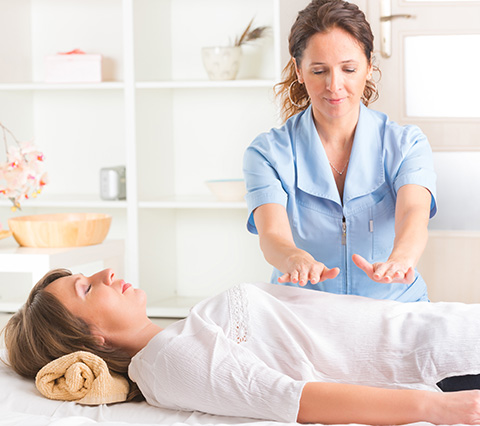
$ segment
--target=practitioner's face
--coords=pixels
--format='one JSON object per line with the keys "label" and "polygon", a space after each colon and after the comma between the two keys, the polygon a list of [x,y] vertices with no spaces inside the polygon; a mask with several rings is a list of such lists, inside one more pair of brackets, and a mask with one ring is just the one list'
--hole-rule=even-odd
{"label": "practitioner's face", "polygon": [[366,82],[371,77],[372,67],[366,57],[362,47],[350,34],[339,28],[335,28],[325,33],[318,33],[311,37],[307,44],[300,64],[296,64],[299,83],[304,83],[311,100],[315,118],[331,119],[345,116],[351,113],[357,116],[359,106]]}
{"label": "practitioner's face", "polygon": [[59,278],[47,286],[45,290],[55,295],[64,306],[74,315],[82,319],[90,325],[93,333],[102,335],[108,341],[114,343],[115,337],[122,334],[128,330],[135,330],[135,326],[140,328],[146,319],[146,296],[143,290],[135,288],[121,279],[116,279],[111,269],[106,269],[91,276],[86,276],[79,274]]}

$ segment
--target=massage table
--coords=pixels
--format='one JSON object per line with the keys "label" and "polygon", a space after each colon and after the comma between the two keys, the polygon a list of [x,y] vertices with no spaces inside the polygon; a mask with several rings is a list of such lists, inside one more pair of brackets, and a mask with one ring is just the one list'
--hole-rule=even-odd
{"label": "massage table", "polygon": [[[18,375],[2,362],[0,362],[0,426],[90,426],[94,425],[109,426],[156,426],[168,425],[177,426],[210,425],[285,426],[290,424],[267,421],[261,421],[245,418],[217,416],[196,412],[177,411],[150,406],[145,402],[126,402],[115,404],[92,406],[84,406],[74,402],[56,401],[45,398],[38,392],[33,380],[25,379]],[[420,422],[414,426],[430,426],[430,423]],[[5,355],[5,350],[0,348],[0,356],[3,361]]]}

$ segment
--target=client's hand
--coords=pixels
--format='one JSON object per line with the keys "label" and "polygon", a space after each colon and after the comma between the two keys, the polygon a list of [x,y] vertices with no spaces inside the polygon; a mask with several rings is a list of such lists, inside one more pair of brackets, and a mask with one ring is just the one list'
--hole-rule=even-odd
{"label": "client's hand", "polygon": [[413,267],[396,261],[388,260],[385,262],[379,262],[372,264],[358,254],[353,254],[352,259],[356,266],[363,270],[369,278],[376,282],[389,284],[394,283],[411,284],[415,278],[415,272]]}
{"label": "client's hand", "polygon": [[309,280],[312,285],[326,280],[335,278],[339,274],[340,270],[339,268],[328,269],[323,263],[317,261],[308,253],[302,250],[300,250],[288,257],[284,271],[286,271],[282,276],[278,278],[278,283],[283,283],[288,282],[297,283],[301,286],[305,286]]}
{"label": "client's hand", "polygon": [[480,390],[471,390],[465,391],[441,393],[432,393],[431,404],[425,405],[430,412],[430,414],[427,420],[433,423],[450,425],[459,424],[480,424]]}

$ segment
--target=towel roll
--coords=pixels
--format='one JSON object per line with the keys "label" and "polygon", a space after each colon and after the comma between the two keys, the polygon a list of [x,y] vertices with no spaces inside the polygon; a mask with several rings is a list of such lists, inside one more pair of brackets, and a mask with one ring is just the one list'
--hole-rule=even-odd
{"label": "towel roll", "polygon": [[80,404],[95,405],[121,402],[126,400],[129,390],[129,384],[126,378],[118,374],[110,372],[106,363],[103,359],[96,355],[88,352],[79,351],[61,357],[47,364],[36,375],[36,387],[42,395],[50,399],[69,401],[74,401]]}

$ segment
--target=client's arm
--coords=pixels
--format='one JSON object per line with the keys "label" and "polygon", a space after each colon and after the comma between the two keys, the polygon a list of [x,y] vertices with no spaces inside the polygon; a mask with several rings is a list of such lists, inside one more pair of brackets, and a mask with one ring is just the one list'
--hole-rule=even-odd
{"label": "client's arm", "polygon": [[436,424],[478,424],[480,420],[480,391],[470,391],[445,393],[416,390],[396,390],[346,384],[314,382],[306,384],[302,393],[297,421],[301,423],[331,423],[392,424],[402,424],[426,421]]}

